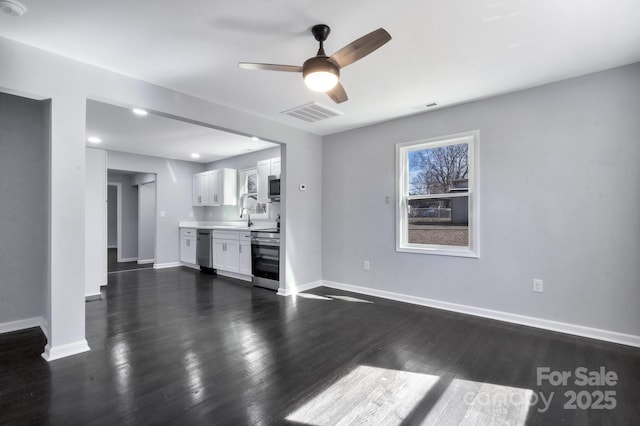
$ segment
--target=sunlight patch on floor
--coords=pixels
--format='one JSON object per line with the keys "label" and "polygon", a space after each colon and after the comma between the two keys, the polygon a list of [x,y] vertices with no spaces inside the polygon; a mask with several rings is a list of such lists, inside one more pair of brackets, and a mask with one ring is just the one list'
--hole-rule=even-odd
{"label": "sunlight patch on floor", "polygon": [[349,302],[373,304],[374,302],[362,299],[349,296],[337,295],[327,295],[323,296],[310,293],[297,293],[292,297],[299,297],[308,299],[323,300],[333,300],[335,299]]}
{"label": "sunlight patch on floor", "polygon": [[510,387],[486,383],[454,379],[445,390],[422,424],[427,425],[500,425],[521,426],[526,424],[526,420],[533,396],[533,391],[528,389]]}
{"label": "sunlight patch on floor", "polygon": [[337,299],[350,302],[363,303],[367,303],[372,304],[373,302],[366,300],[353,297],[349,296],[335,295],[325,295],[330,298]]}
{"label": "sunlight patch on floor", "polygon": [[333,300],[330,298],[326,297],[310,293],[298,293],[293,297],[299,297],[308,299],[325,300]]}
{"label": "sunlight patch on floor", "polygon": [[309,425],[353,425],[357,424],[394,425],[400,425],[438,380],[438,376],[367,366],[359,366],[287,417],[286,420]]}

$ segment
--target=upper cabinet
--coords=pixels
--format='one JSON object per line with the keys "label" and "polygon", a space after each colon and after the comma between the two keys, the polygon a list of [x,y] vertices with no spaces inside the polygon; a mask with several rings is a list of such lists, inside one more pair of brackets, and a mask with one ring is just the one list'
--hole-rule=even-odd
{"label": "upper cabinet", "polygon": [[211,171],[208,190],[209,190],[209,199],[210,205],[216,206],[229,205],[237,205],[238,199],[237,179],[238,175],[237,170],[224,168],[226,169],[215,170]]}
{"label": "upper cabinet", "polygon": [[205,206],[209,205],[209,172],[203,172],[205,173],[200,173],[193,176],[193,189],[192,202],[193,206]]}
{"label": "upper cabinet", "polygon": [[278,157],[270,160],[271,162],[271,175],[280,175],[281,173],[281,159],[282,158]]}
{"label": "upper cabinet", "polygon": [[224,168],[226,169],[215,170],[204,172],[194,175],[193,180],[193,206],[210,206],[237,205],[237,170]]}
{"label": "upper cabinet", "polygon": [[271,202],[268,196],[268,176],[273,175],[281,175],[281,157],[269,159],[259,161],[257,164],[258,182],[257,193],[258,203],[267,203]]}

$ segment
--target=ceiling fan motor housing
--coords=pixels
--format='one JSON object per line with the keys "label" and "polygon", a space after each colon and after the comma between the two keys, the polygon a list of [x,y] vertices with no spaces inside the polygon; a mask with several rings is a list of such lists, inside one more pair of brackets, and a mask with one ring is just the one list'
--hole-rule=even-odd
{"label": "ceiling fan motor housing", "polygon": [[325,56],[317,56],[309,59],[304,62],[303,67],[303,79],[309,74],[317,72],[327,72],[333,74],[339,78],[340,72],[339,67]]}

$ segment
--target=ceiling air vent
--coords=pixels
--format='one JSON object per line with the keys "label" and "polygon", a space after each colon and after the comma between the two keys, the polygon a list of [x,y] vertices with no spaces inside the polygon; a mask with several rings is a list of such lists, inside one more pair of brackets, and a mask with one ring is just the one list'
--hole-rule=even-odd
{"label": "ceiling air vent", "polygon": [[283,111],[280,113],[311,123],[316,122],[344,114],[343,113],[319,104],[315,102],[311,102],[288,110]]}

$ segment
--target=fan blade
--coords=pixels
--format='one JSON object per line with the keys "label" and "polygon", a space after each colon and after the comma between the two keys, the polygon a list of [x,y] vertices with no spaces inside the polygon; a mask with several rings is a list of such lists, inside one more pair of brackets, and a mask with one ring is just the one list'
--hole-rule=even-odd
{"label": "fan blade", "polygon": [[273,64],[253,63],[239,62],[239,68],[253,70],[266,70],[273,71],[296,72],[302,72],[302,66],[285,65]]}
{"label": "fan blade", "polygon": [[343,86],[342,86],[340,82],[338,82],[336,86],[334,88],[327,92],[328,96],[336,103],[340,103],[344,102],[348,100],[348,97]]}
{"label": "fan blade", "polygon": [[390,34],[382,28],[376,30],[356,40],[334,53],[329,59],[333,61],[341,68],[343,68],[364,57],[371,53],[388,42],[391,38]]}

